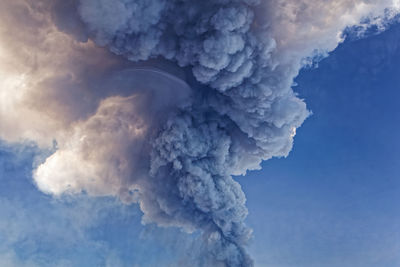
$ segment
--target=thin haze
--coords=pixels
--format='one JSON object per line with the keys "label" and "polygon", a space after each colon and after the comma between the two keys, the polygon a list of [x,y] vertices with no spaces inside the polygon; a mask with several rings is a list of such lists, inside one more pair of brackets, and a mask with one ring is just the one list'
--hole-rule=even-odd
{"label": "thin haze", "polygon": [[189,232],[200,230],[203,234],[202,256],[198,260],[199,266],[253,266],[253,261],[244,249],[251,236],[251,230],[243,223],[247,215],[245,194],[231,175],[244,175],[249,170],[259,169],[261,161],[276,157],[286,157],[291,150],[296,130],[310,114],[304,102],[291,89],[294,79],[307,59],[333,50],[342,39],[342,30],[367,18],[380,27],[397,14],[397,1],[322,1],[308,0],[298,1],[216,0],[212,1],[144,0],[82,0],[60,1],[7,0],[0,3],[0,60],[1,90],[0,137],[7,142],[35,141],[42,149],[51,149],[54,153],[38,165],[33,174],[37,187],[45,193],[56,196],[86,193],[92,196],[115,196],[125,203],[138,203],[143,213],[142,222],[179,227]]}

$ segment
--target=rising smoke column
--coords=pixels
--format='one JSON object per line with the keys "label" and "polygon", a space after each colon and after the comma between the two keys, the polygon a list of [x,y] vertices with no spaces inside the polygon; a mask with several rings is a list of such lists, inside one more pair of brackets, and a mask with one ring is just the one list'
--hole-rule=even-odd
{"label": "rising smoke column", "polygon": [[[53,195],[72,194],[83,192],[96,196],[109,195],[118,197],[125,202],[138,202],[144,214],[143,221],[156,223],[162,226],[179,226],[189,231],[200,230],[204,233],[204,256],[198,260],[200,266],[253,266],[252,261],[243,249],[252,232],[243,224],[247,213],[244,194],[232,175],[245,174],[247,170],[258,169],[262,160],[287,155],[291,149],[295,131],[309,114],[304,103],[290,88],[301,66],[301,59],[311,55],[316,50],[328,51],[334,49],[340,39],[340,31],[347,25],[358,23],[362,16],[391,5],[392,1],[371,2],[346,0],[325,2],[307,0],[299,1],[277,0],[273,1],[231,0],[195,1],[153,0],[88,0],[50,1],[10,0],[0,4],[17,14],[23,14],[28,22],[17,22],[13,16],[2,14],[3,25],[18,25],[29,36],[13,38],[8,26],[2,29],[2,39],[12,40],[12,47],[24,47],[30,60],[33,66],[11,82],[21,91],[15,98],[10,90],[5,90],[1,100],[20,115],[28,116],[33,123],[16,123],[6,109],[2,109],[0,137],[15,141],[13,133],[20,132],[20,138],[29,138],[44,144],[55,139],[57,150],[33,174],[40,190]],[[174,77],[166,60],[178,65],[185,74]],[[121,57],[112,57],[97,46],[105,47]],[[139,64],[124,63],[122,57]],[[40,105],[47,102],[57,104],[48,106]]]}
{"label": "rising smoke column", "polygon": [[170,225],[203,230],[210,245],[214,260],[227,266],[251,266],[252,262],[243,250],[243,245],[248,241],[251,232],[243,223],[246,216],[245,197],[239,185],[232,179],[231,174],[243,174],[249,169],[257,168],[260,162],[273,156],[286,156],[291,148],[295,129],[300,126],[308,114],[304,103],[294,95],[290,88],[291,80],[284,76],[294,77],[294,71],[287,67],[274,66],[271,55],[276,46],[275,40],[269,37],[262,25],[258,25],[254,11],[258,1],[119,1],[112,3],[108,1],[80,1],[78,8],[80,16],[87,26],[90,38],[98,44],[109,47],[112,52],[124,56],[133,61],[144,60],[160,56],[175,61],[182,67],[189,66],[195,79],[201,83],[189,107],[180,110],[166,121],[152,143],[150,163],[150,176],[139,182],[139,201],[144,214],[144,220],[164,225]]}

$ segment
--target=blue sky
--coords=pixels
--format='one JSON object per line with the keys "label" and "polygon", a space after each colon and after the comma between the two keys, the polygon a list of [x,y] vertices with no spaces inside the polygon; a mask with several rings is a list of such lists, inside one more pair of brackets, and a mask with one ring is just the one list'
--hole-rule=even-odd
{"label": "blue sky", "polygon": [[356,41],[346,42],[338,47],[329,57],[320,62],[318,68],[302,70],[298,78],[296,90],[306,101],[313,114],[298,131],[294,148],[288,158],[271,160],[263,163],[263,170],[239,179],[247,195],[250,214],[247,222],[254,228],[255,236],[252,251],[261,266],[400,266],[400,209],[398,205],[400,198],[400,144],[398,140],[400,112],[400,71],[398,67],[400,60],[399,42],[400,28],[397,24],[390,30],[379,35]]}
{"label": "blue sky", "polygon": [[[400,71],[398,67],[400,60],[400,26],[396,25],[386,32],[360,40],[346,41],[327,58],[320,62],[318,68],[303,69],[298,77],[295,89],[306,101],[313,114],[298,131],[290,157],[266,161],[261,171],[251,172],[245,177],[238,177],[248,200],[247,204],[249,211],[247,222],[254,230],[254,237],[250,245],[250,253],[256,261],[256,266],[297,267],[323,266],[358,267],[378,266],[383,267],[400,266],[400,209],[398,204],[400,199],[400,144],[398,140],[400,112]],[[38,191],[33,184],[31,176],[34,155],[39,153],[35,145],[15,146],[1,144],[0,156],[0,266],[164,266],[173,265],[185,254],[190,254],[190,248],[195,245],[192,237],[176,230],[158,228],[152,225],[144,227],[140,222],[141,212],[136,206],[123,206],[111,198],[91,198],[83,196],[57,200]]]}

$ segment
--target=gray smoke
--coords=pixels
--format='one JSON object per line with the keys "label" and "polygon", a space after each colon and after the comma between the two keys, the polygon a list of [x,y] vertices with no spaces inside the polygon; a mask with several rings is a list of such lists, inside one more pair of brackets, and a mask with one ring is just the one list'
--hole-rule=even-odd
{"label": "gray smoke", "polygon": [[150,175],[140,182],[139,197],[145,220],[163,225],[170,225],[203,230],[215,261],[228,266],[252,266],[252,262],[242,247],[249,240],[251,232],[243,223],[247,213],[244,194],[239,184],[232,179],[232,174],[244,174],[246,170],[258,168],[260,162],[275,156],[286,156],[291,149],[294,132],[309,114],[303,101],[292,92],[290,86],[297,69],[290,66],[276,66],[271,58],[276,45],[275,40],[268,37],[268,24],[257,17],[254,10],[259,7],[258,1],[250,0],[178,1],[150,0],[121,0],[117,1],[97,0],[81,0],[77,6],[80,17],[87,27],[89,37],[101,46],[107,46],[113,52],[134,61],[160,57],[177,62],[180,67],[189,67],[199,84],[189,106],[178,111],[164,122],[153,141],[150,156]]}
{"label": "gray smoke", "polygon": [[[5,91],[1,100],[20,114],[27,115],[32,123],[13,123],[15,114],[1,113],[0,122],[7,126],[0,130],[0,137],[14,141],[14,132],[20,132],[21,138],[30,138],[37,141],[56,139],[56,152],[35,170],[34,177],[39,189],[52,195],[73,194],[84,192],[94,196],[109,195],[118,197],[126,203],[138,202],[143,212],[143,222],[184,228],[188,232],[200,230],[203,234],[204,245],[198,266],[254,266],[245,249],[252,232],[244,223],[247,214],[245,194],[231,175],[243,175],[249,170],[259,169],[261,161],[276,157],[286,157],[291,150],[296,130],[310,114],[304,102],[290,88],[301,66],[301,59],[311,55],[315,49],[332,50],[339,41],[337,34],[348,24],[355,23],[369,11],[391,5],[393,0],[384,0],[380,5],[367,1],[341,0],[314,6],[314,0],[273,0],[269,1],[247,0],[38,0],[8,0],[1,4],[36,23],[15,22],[15,16],[2,14],[3,25],[17,25],[27,37],[13,38],[9,27],[0,27],[0,37],[7,39],[14,54],[17,46],[31,52],[25,56],[33,61],[31,68],[20,75],[23,65],[5,70],[15,76],[10,82],[24,97],[14,98],[10,89]],[[114,57],[92,44],[92,42],[136,63],[129,63]],[[45,123],[42,119],[43,113],[49,118]],[[31,27],[39,30],[32,35]],[[339,11],[332,12],[332,5]],[[42,105],[49,102],[54,105]]]}

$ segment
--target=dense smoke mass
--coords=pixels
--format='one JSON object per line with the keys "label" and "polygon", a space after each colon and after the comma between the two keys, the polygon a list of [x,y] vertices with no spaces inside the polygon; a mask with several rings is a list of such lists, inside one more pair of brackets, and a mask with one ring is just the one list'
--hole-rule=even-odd
{"label": "dense smoke mass", "polygon": [[[296,130],[310,114],[304,102],[290,89],[304,58],[330,51],[341,41],[340,33],[346,26],[358,23],[366,15],[376,18],[384,12],[385,8],[396,8],[393,1],[380,1],[379,5],[370,1],[254,0],[7,0],[0,3],[0,74],[9,77],[1,82],[0,137],[10,142],[35,141],[42,147],[53,147],[54,152],[33,172],[37,187],[45,193],[59,196],[84,192],[94,196],[114,196],[126,203],[138,203],[143,211],[143,223],[180,227],[189,232],[200,230],[204,234],[204,257],[198,260],[199,266],[254,266],[244,247],[251,237],[251,230],[244,223],[247,214],[245,193],[231,175],[244,175],[249,170],[259,169],[262,161],[273,157],[286,157],[292,148]],[[386,17],[395,13],[394,9],[386,9]],[[20,30],[16,34],[11,25]]]}

